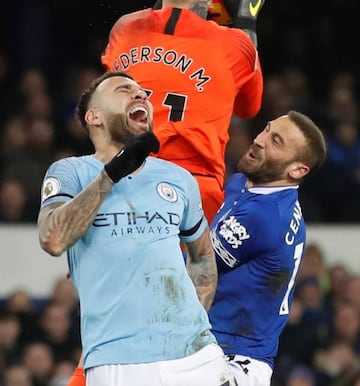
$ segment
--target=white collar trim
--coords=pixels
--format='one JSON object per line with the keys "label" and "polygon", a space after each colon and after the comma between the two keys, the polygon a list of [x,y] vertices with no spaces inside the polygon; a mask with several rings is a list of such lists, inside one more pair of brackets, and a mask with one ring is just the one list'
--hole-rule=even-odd
{"label": "white collar trim", "polygon": [[256,187],[248,188],[249,192],[257,194],[261,194],[265,195],[270,194],[284,190],[291,189],[298,189],[299,187],[299,185],[295,185],[293,186],[288,186],[268,187]]}

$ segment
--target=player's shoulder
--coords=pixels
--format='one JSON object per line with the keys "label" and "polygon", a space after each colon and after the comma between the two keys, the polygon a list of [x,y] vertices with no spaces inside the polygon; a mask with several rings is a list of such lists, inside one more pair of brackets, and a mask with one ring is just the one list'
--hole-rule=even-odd
{"label": "player's shoulder", "polygon": [[61,158],[57,160],[56,160],[50,165],[48,169],[51,170],[58,170],[71,169],[78,170],[85,165],[89,165],[98,163],[101,161],[96,160],[96,158],[92,155],[86,155],[82,156],[72,156]]}
{"label": "player's shoulder", "polygon": [[213,21],[209,20],[205,22],[218,34],[221,35],[238,40],[238,39],[248,41],[249,39],[251,43],[251,39],[248,36],[242,29],[226,26],[222,26]]}
{"label": "player's shoulder", "polygon": [[248,188],[247,183],[248,179],[243,173],[234,173],[227,181],[225,187],[225,197],[229,200],[233,200],[241,202],[241,211],[252,218],[253,220],[257,219],[261,222],[265,222],[275,216],[278,216],[278,196],[273,194],[276,190],[264,188]]}
{"label": "player's shoulder", "polygon": [[223,42],[224,48],[226,48],[244,53],[252,53],[256,52],[256,46],[250,38],[242,29],[231,27],[224,26],[220,26],[216,23],[212,21],[206,21],[216,25],[212,28],[216,29],[216,31],[214,30],[214,35],[217,35]]}
{"label": "player's shoulder", "polygon": [[187,179],[194,180],[194,178],[190,172],[184,168],[172,162],[158,158],[154,157],[148,157],[147,160],[150,164],[152,168],[157,168],[159,172],[160,173],[164,173],[170,176],[174,179],[178,179],[180,180]]}
{"label": "player's shoulder", "polygon": [[53,161],[50,165],[49,168],[56,168],[69,166],[74,165],[77,163],[77,158],[79,157],[73,156],[69,156],[67,157],[61,158]]}
{"label": "player's shoulder", "polygon": [[278,226],[284,225],[287,226],[293,216],[294,212],[299,204],[298,203],[298,194],[297,189],[290,187],[256,187],[249,189],[250,194],[248,204],[254,216],[260,223],[267,224],[278,224]]}
{"label": "player's shoulder", "polygon": [[85,163],[91,163],[94,158],[95,158],[94,155],[85,155],[81,156],[70,156],[58,159],[53,162],[53,165],[66,165],[64,164],[71,165],[77,165]]}
{"label": "player's shoulder", "polygon": [[239,191],[240,191],[245,188],[247,180],[247,178],[241,173],[233,173],[228,179],[225,184],[225,196],[228,197],[230,196],[237,195]]}
{"label": "player's shoulder", "polygon": [[148,8],[146,9],[145,9],[126,14],[120,17],[115,23],[113,27],[114,30],[127,28],[128,27],[130,28],[139,27],[140,25],[145,26],[149,20],[153,19],[155,15],[154,10],[151,9],[153,8]]}
{"label": "player's shoulder", "polygon": [[229,189],[233,189],[234,186],[242,187],[246,185],[247,179],[245,175],[239,172],[236,172],[229,177],[226,183],[226,188]]}
{"label": "player's shoulder", "polygon": [[149,15],[153,15],[154,13],[153,9],[151,8],[145,8],[147,9],[138,10],[124,15],[119,18],[118,20],[120,20],[124,22],[128,22],[133,20],[137,20],[147,16]]}

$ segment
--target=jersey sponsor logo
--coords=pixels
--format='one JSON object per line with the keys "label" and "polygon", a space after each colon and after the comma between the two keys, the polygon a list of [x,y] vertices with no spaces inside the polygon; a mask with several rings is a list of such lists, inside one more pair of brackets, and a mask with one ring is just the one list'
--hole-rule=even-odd
{"label": "jersey sponsor logo", "polygon": [[158,235],[169,235],[170,233],[170,227],[168,226],[165,227],[157,226],[156,227],[152,226],[144,227],[146,226],[138,226],[134,227],[127,227],[113,228],[110,235],[111,237],[115,237],[133,235],[133,236],[140,235],[151,235],[149,234]]}
{"label": "jersey sponsor logo", "polygon": [[232,268],[239,264],[238,263],[238,262],[234,256],[223,246],[221,242],[218,238],[215,230],[213,228],[210,232],[210,236],[212,245],[215,252],[224,262],[227,265]]}
{"label": "jersey sponsor logo", "polygon": [[167,201],[172,202],[172,203],[177,201],[178,197],[176,190],[169,184],[164,182],[157,185],[157,191],[160,196]]}
{"label": "jersey sponsor logo", "polygon": [[236,249],[243,244],[243,241],[249,239],[250,237],[245,226],[241,225],[238,221],[235,216],[230,216],[226,219],[225,219],[220,227],[218,232],[230,246],[234,249]]}
{"label": "jersey sponsor logo", "polygon": [[103,228],[110,232],[110,237],[118,237],[130,235],[136,236],[139,235],[168,235],[176,229],[177,229],[181,221],[179,214],[170,212],[163,213],[146,211],[142,213],[131,211],[125,212],[98,213],[92,224],[94,228]]}
{"label": "jersey sponsor logo", "polygon": [[256,17],[259,11],[263,0],[258,0],[256,4],[254,6],[250,0],[249,9],[250,13],[252,17]]}
{"label": "jersey sponsor logo", "polygon": [[60,181],[56,178],[52,177],[48,177],[44,182],[42,188],[42,201],[46,200],[47,199],[52,196],[56,195],[60,190],[61,185]]}
{"label": "jersey sponsor logo", "polygon": [[181,219],[179,215],[180,214],[169,212],[164,213],[154,212],[151,213],[147,211],[143,212],[142,214],[134,211],[129,212],[122,212],[102,213],[98,213],[96,217],[93,222],[93,226],[98,227],[128,226],[153,225],[170,225],[177,226],[181,223]]}
{"label": "jersey sponsor logo", "polygon": [[196,81],[195,86],[198,92],[202,92],[205,84],[211,80],[211,77],[206,74],[204,68],[194,67],[194,60],[183,53],[180,53],[173,49],[166,49],[163,47],[157,47],[153,48],[148,46],[143,46],[139,47],[133,47],[127,52],[122,53],[114,60],[114,69],[117,71],[128,71],[129,67],[142,63],[159,63],[170,67],[170,66],[179,71],[180,73],[188,75],[189,79]]}

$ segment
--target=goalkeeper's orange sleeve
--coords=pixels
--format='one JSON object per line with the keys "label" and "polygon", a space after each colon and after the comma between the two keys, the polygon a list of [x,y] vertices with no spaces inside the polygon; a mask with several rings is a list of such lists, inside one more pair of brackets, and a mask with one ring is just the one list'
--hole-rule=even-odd
{"label": "goalkeeper's orange sleeve", "polygon": [[86,386],[86,380],[84,371],[83,367],[76,367],[73,373],[66,386]]}

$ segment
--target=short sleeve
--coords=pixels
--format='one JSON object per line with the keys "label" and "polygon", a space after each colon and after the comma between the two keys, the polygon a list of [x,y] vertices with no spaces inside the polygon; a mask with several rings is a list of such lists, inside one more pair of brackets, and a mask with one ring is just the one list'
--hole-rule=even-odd
{"label": "short sleeve", "polygon": [[206,218],[205,218],[198,184],[195,178],[189,173],[184,173],[185,183],[186,188],[185,195],[185,206],[183,219],[180,228],[180,240],[187,242],[191,242],[199,238],[204,231],[208,225]]}
{"label": "short sleeve", "polygon": [[55,202],[67,202],[78,194],[82,189],[79,180],[75,165],[72,158],[66,158],[55,162],[48,168],[43,181],[41,191],[41,208]]}

